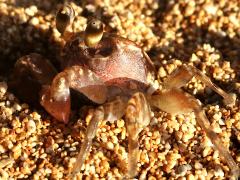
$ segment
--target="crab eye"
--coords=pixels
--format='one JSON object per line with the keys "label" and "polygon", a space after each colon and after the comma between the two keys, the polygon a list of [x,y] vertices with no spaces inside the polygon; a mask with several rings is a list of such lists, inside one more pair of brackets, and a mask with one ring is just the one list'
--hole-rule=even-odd
{"label": "crab eye", "polygon": [[58,31],[62,34],[63,34],[66,29],[69,25],[73,19],[75,15],[75,13],[73,9],[70,5],[67,4],[67,5],[62,6],[58,11],[56,15],[56,27]]}
{"label": "crab eye", "polygon": [[103,24],[100,20],[96,19],[91,19],[93,20],[90,20],[86,28],[85,33],[85,43],[88,47],[92,47],[98,44],[102,38],[103,34]]}

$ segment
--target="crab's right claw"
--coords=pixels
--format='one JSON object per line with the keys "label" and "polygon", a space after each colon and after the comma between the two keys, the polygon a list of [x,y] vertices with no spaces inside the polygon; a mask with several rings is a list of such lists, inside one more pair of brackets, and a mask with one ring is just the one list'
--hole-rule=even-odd
{"label": "crab's right claw", "polygon": [[75,90],[85,95],[89,99],[94,102],[101,104],[105,102],[107,98],[107,90],[105,85],[99,77],[93,72],[86,67],[78,66],[73,66],[66,69],[60,73],[55,76],[52,82],[51,86],[47,86],[43,88],[41,95],[41,105],[53,116],[58,120],[67,123],[69,119],[70,111],[70,88]]}
{"label": "crab's right claw", "polygon": [[55,118],[60,121],[63,121],[65,124],[68,123],[70,114],[70,103],[71,105],[70,98],[69,88],[68,91],[63,99],[57,99],[59,100],[54,99],[51,95],[50,86],[46,86],[44,87],[43,87],[41,92],[40,95],[41,99],[40,100],[41,105],[45,108],[45,110],[49,113]]}

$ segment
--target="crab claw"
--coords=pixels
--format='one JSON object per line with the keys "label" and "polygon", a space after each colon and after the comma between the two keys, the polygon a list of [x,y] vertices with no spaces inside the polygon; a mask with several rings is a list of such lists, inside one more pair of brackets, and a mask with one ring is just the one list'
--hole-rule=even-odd
{"label": "crab claw", "polygon": [[40,94],[41,99],[40,100],[41,105],[45,108],[45,110],[49,113],[55,118],[60,121],[66,123],[64,124],[68,123],[69,119],[70,111],[70,103],[71,105],[70,98],[70,92],[66,92],[66,94],[65,98],[58,100],[54,100],[56,99],[52,98],[51,93],[50,86],[44,86],[41,91]]}
{"label": "crab claw", "polygon": [[55,76],[53,80],[51,85],[43,87],[42,91],[40,95],[41,99],[41,104],[46,110],[48,112],[54,117],[58,120],[67,123],[69,119],[71,102],[70,101],[70,89],[73,89],[85,95],[89,99],[96,103],[102,104],[106,101],[107,95],[107,91],[106,86],[98,76],[93,72],[85,67],[77,66],[73,66],[66,69],[60,73]]}

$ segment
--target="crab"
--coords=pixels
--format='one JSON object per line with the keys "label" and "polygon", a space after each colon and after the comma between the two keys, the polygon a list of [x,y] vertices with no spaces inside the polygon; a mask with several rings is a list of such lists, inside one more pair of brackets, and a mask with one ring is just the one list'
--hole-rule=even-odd
{"label": "crab", "polygon": [[56,18],[56,26],[62,37],[65,41],[61,54],[60,62],[62,71],[58,73],[56,69],[50,61],[38,54],[32,54],[22,57],[16,62],[13,77],[12,86],[17,87],[21,92],[30,95],[26,87],[32,84],[38,85],[36,90],[40,95],[40,103],[48,113],[61,122],[68,123],[70,116],[71,108],[70,89],[74,89],[84,95],[93,102],[98,104],[88,125],[83,142],[75,164],[70,174],[72,178],[79,172],[90,150],[91,145],[97,131],[98,125],[101,120],[114,121],[124,117],[128,134],[128,170],[126,174],[127,179],[137,176],[137,164],[139,160],[139,152],[138,135],[145,127],[149,125],[151,118],[151,107],[157,108],[173,115],[194,112],[196,117],[197,123],[204,131],[219,152],[221,157],[225,160],[231,170],[232,175],[236,178],[239,176],[239,168],[225,146],[222,146],[221,140],[213,130],[198,100],[180,88],[185,85],[194,77],[196,77],[217,93],[222,96],[226,105],[234,105],[236,99],[234,95],[226,93],[216,85],[198,69],[189,65],[183,65],[173,72],[162,84],[162,90],[158,89],[152,84],[156,74],[154,65],[142,48],[132,41],[110,33],[104,32],[103,22],[93,17],[88,23],[85,32],[73,33],[71,27],[74,16],[74,12],[70,5],[66,5],[59,9]]}

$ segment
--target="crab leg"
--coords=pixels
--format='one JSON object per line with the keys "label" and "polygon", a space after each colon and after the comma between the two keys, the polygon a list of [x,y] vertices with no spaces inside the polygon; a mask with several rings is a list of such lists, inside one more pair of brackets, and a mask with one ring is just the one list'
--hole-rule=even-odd
{"label": "crab leg", "polygon": [[86,134],[83,142],[81,146],[81,149],[77,157],[76,163],[75,163],[71,173],[70,174],[70,178],[73,178],[79,172],[80,172],[82,166],[91,147],[93,138],[95,137],[99,122],[104,119],[108,121],[114,121],[121,118],[124,114],[124,112],[127,102],[128,101],[124,98],[117,97],[116,100],[110,102],[98,107],[94,112],[86,131]]}
{"label": "crab leg", "polygon": [[210,124],[204,112],[200,110],[200,108],[199,107],[194,110],[197,120],[198,125],[206,132],[207,136],[208,136],[215,147],[219,152],[220,156],[222,156],[223,157],[230,168],[231,170],[231,175],[235,178],[233,179],[238,179],[238,178],[240,175],[240,170],[238,166],[230,154],[227,150],[227,148],[223,146],[223,144],[221,140],[218,136],[212,129]]}
{"label": "crab leg", "polygon": [[80,172],[82,166],[85,160],[87,155],[90,150],[90,146],[91,148],[93,138],[95,137],[99,122],[104,119],[104,110],[102,106],[99,106],[95,111],[93,115],[93,117],[90,122],[88,126],[86,131],[84,140],[82,144],[81,145],[81,149],[77,157],[76,163],[75,163],[72,171],[70,175],[71,179],[79,172]]}
{"label": "crab leg", "polygon": [[55,77],[51,85],[52,86],[47,86],[42,90],[41,104],[49,113],[57,119],[66,123],[68,122],[70,111],[70,88],[74,89],[82,93],[88,97],[92,101],[100,104],[106,101],[107,90],[103,82],[99,79],[97,75],[90,70],[85,67],[79,66],[73,66],[66,69]]}
{"label": "crab leg", "polygon": [[126,111],[126,120],[128,135],[128,148],[129,152],[128,163],[128,178],[133,178],[137,173],[137,163],[139,159],[139,155],[140,155],[139,151],[138,136],[142,129],[148,125],[150,121],[150,108],[148,104],[144,95],[145,94],[139,93],[135,93],[131,99],[129,100]]}
{"label": "crab leg", "polygon": [[178,88],[179,88],[187,84],[192,78],[194,76],[200,80],[210,88],[214,91],[220,95],[224,98],[224,103],[227,105],[234,105],[235,103],[236,98],[234,94],[228,94],[226,93],[220,88],[213,83],[212,83],[210,79],[206,76],[199,70],[193,66],[187,65],[183,65],[178,69],[176,70],[165,80],[164,85],[165,89]]}
{"label": "crab leg", "polygon": [[163,91],[162,93],[157,95],[153,95],[150,100],[152,106],[154,106],[167,112],[173,114],[182,114],[192,112],[194,112],[196,116],[196,120],[198,124],[206,133],[215,147],[219,152],[219,155],[223,157],[231,170],[232,175],[237,179],[239,175],[239,170],[238,166],[228,151],[226,147],[223,146],[223,144],[218,136],[212,129],[210,123],[207,118],[205,114],[201,109],[201,107],[195,99],[190,95],[186,93],[185,93],[179,89],[177,89],[171,88],[173,89]]}

